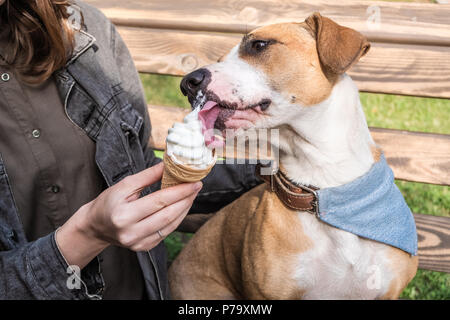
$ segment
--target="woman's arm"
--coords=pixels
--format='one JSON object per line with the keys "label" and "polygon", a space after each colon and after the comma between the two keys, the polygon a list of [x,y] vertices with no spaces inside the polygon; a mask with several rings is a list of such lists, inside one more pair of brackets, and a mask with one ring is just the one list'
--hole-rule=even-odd
{"label": "woman's arm", "polygon": [[157,165],[125,179],[104,191],[100,196],[80,209],[56,232],[15,249],[0,252],[0,299],[79,299],[98,298],[96,290],[100,288],[94,278],[98,276],[98,264],[96,271],[95,257],[111,244],[137,251],[148,251],[157,245],[179,225],[186,215],[202,185],[198,183],[184,184],[156,192],[140,198],[141,189],[161,178],[163,165]]}
{"label": "woman's arm", "polygon": [[189,210],[195,197],[202,186],[201,183],[182,184],[152,193],[143,197],[139,197],[143,189],[161,179],[164,165],[160,164],[128,177],[106,190],[95,199],[78,210],[59,230],[56,235],[56,240],[62,254],[70,265],[75,265],[82,270],[90,261],[111,244],[127,248],[136,251],[149,251],[160,243],[164,237],[173,232],[185,217]]}
{"label": "woman's arm", "polygon": [[91,298],[87,293],[86,289],[81,282],[79,289],[70,290],[67,284],[70,276],[68,272],[68,267],[58,249],[55,240],[54,233],[12,250],[0,252],[0,299],[84,299]]}

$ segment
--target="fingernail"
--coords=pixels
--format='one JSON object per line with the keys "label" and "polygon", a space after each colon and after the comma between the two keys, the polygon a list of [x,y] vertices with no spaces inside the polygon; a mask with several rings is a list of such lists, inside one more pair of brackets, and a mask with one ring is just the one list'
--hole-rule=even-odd
{"label": "fingernail", "polygon": [[198,191],[202,189],[203,185],[203,184],[202,182],[198,182],[196,183],[195,183],[194,187],[195,191]]}

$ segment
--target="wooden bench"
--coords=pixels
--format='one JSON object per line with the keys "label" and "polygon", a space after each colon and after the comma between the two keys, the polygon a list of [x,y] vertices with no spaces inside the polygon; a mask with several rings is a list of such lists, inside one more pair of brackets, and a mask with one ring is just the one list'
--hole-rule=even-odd
{"label": "wooden bench", "polygon": [[[214,62],[239,42],[243,34],[259,26],[279,22],[302,21],[314,11],[318,11],[341,24],[351,27],[365,34],[372,43],[371,51],[348,73],[356,82],[361,91],[450,99],[450,5],[443,5],[414,3],[354,1],[343,0],[332,3],[322,0],[293,0],[279,1],[275,0],[247,1],[219,0],[215,1],[197,0],[184,1],[164,0],[85,0],[103,11],[116,25],[129,48],[139,72],[181,76],[197,68]],[[370,128],[375,140],[383,149],[397,179],[446,186],[450,185],[450,135],[434,134],[378,128]],[[419,238],[419,268],[438,271],[450,272],[450,218],[419,214],[415,214]],[[186,111],[176,107],[149,106],[153,129],[152,145],[157,149],[163,150],[168,127],[174,122],[182,119]]]}

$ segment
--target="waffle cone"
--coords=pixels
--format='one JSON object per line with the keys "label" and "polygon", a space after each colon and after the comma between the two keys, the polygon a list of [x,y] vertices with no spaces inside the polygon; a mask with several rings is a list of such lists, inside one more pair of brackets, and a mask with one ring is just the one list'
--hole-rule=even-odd
{"label": "waffle cone", "polygon": [[161,183],[161,189],[171,187],[183,183],[190,183],[200,181],[208,175],[215,163],[214,161],[208,168],[200,169],[179,164],[174,162],[170,156],[165,153],[163,158],[164,162],[164,170]]}

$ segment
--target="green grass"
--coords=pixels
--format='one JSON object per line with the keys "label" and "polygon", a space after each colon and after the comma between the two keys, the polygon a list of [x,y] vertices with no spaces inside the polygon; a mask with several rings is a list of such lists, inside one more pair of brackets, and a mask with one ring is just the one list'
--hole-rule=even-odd
{"label": "green grass", "polygon": [[369,126],[416,131],[450,134],[450,104],[449,100],[443,99],[422,98],[381,94],[360,93],[361,99],[368,122]]}
{"label": "green grass", "polygon": [[178,232],[174,232],[169,236],[165,239],[165,243],[168,249],[168,258],[169,262],[173,261],[182,249],[184,245],[193,235],[194,234],[185,234]]}
{"label": "green grass", "polygon": [[395,181],[401,191],[405,199],[412,211],[416,213],[431,214],[433,215],[450,217],[450,188],[448,187],[401,181]]}
{"label": "green grass", "polygon": [[187,108],[191,107],[185,96],[184,98],[179,88],[181,79],[180,77],[151,75],[145,74],[141,74],[141,80],[145,89],[146,98],[149,103],[157,105],[170,106],[177,106]]}
{"label": "green grass", "polygon": [[450,274],[419,269],[415,277],[407,287],[402,293],[400,298],[404,299],[421,300],[446,300],[450,299]]}
{"label": "green grass", "polygon": [[[450,100],[398,96],[390,95],[361,93],[361,99],[369,126],[418,131],[450,134]],[[450,217],[450,188],[446,187],[425,184],[400,181],[395,181],[413,212]],[[420,270],[402,294],[400,298],[411,299],[450,299],[450,275],[442,273],[424,270]],[[187,100],[181,93],[179,89],[180,77],[149,75],[141,75],[149,104],[156,104],[189,107]],[[169,250],[170,259],[174,259],[183,246],[182,235],[176,232],[165,240]]]}

